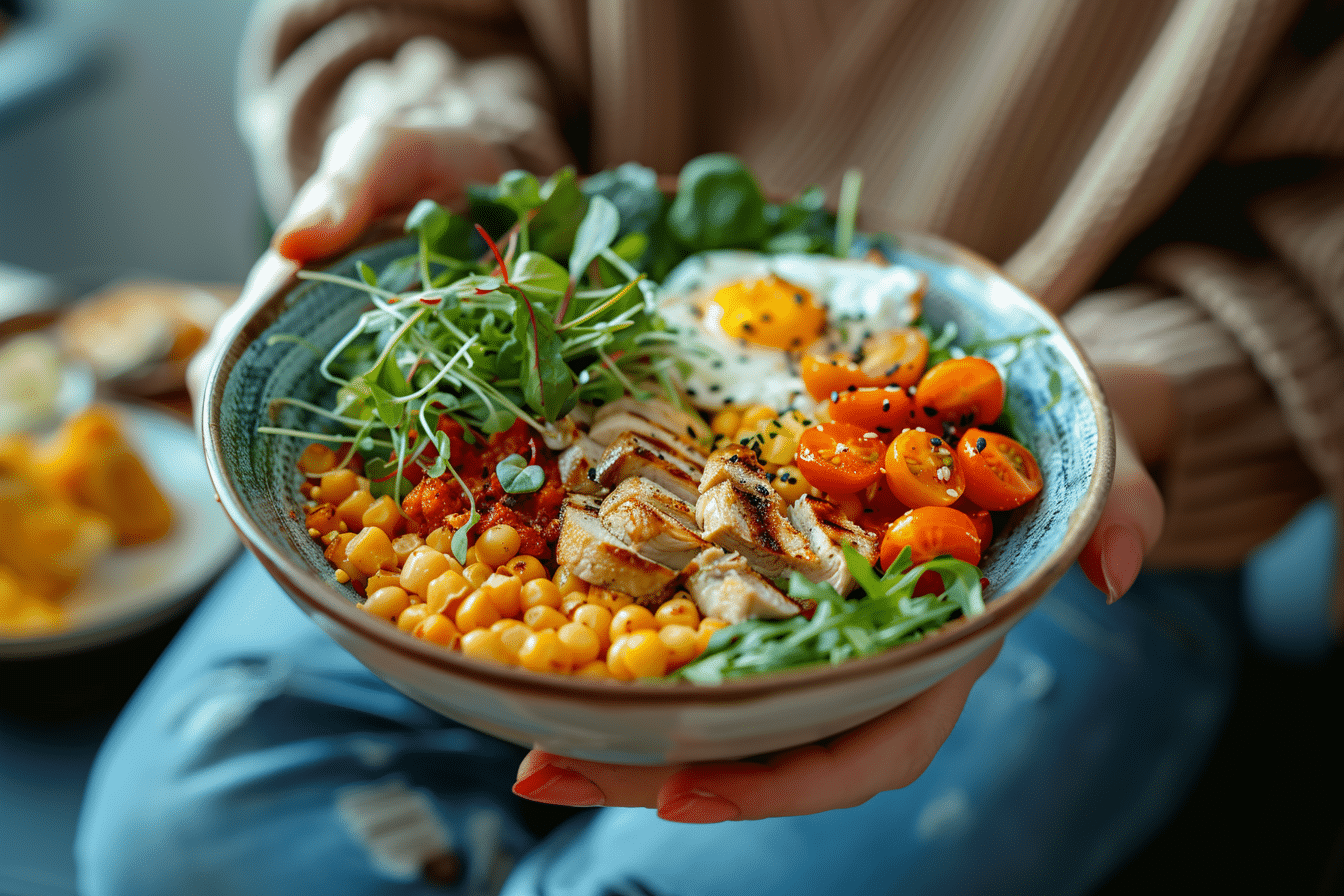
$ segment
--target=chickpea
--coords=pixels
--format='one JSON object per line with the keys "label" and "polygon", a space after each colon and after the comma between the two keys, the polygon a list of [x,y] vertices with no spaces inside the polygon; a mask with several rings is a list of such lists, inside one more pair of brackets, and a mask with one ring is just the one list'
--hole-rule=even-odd
{"label": "chickpea", "polygon": [[539,606],[546,606],[559,610],[562,601],[559,589],[552,580],[542,578],[526,580],[521,589],[521,603],[524,610]]}
{"label": "chickpea", "polygon": [[697,605],[689,597],[677,596],[665,602],[655,611],[654,616],[655,621],[660,628],[672,624],[678,624],[688,626],[693,629],[697,628],[700,622],[700,615]]}
{"label": "chickpea", "polygon": [[501,524],[491,527],[479,536],[475,544],[476,556],[478,561],[494,568],[501,566],[515,557],[521,545],[521,536],[513,526]]}
{"label": "chickpea", "polygon": [[610,636],[613,642],[623,635],[628,635],[636,631],[648,629],[655,631],[658,627],[654,620],[653,614],[645,607],[632,603],[618,610],[613,616],[610,626]]}
{"label": "chickpea", "polygon": [[515,575],[525,582],[530,582],[534,580],[544,580],[549,582],[545,567],[539,559],[533,556],[525,554],[518,554],[499,568],[500,572]]}
{"label": "chickpea", "polygon": [[671,653],[668,647],[659,637],[658,633],[651,629],[642,629],[633,632],[624,639],[620,658],[635,677],[660,677],[666,674]]}
{"label": "chickpea", "polygon": [[519,652],[519,664],[532,671],[543,672],[568,673],[573,667],[573,658],[554,630],[547,629],[540,631],[535,631],[527,638]]}

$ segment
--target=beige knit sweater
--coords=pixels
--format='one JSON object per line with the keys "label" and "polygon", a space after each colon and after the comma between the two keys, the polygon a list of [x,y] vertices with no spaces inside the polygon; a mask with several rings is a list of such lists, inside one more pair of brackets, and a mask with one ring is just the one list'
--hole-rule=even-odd
{"label": "beige knit sweater", "polygon": [[[251,22],[240,73],[239,119],[268,209],[277,217],[317,163],[326,133],[352,115],[380,111],[475,127],[524,165],[545,170],[573,160],[589,170],[633,159],[670,174],[698,152],[739,153],[776,196],[819,183],[835,196],[842,171],[855,166],[864,173],[862,225],[870,230],[917,229],[936,232],[978,250],[1058,311],[1097,360],[1158,366],[1174,378],[1180,395],[1181,433],[1158,475],[1168,506],[1167,526],[1151,565],[1233,566],[1322,490],[1344,505],[1344,170],[1344,33],[1329,5],[1290,0],[946,0],[296,0],[260,0]],[[1336,624],[1344,623],[1344,579],[1336,587]]]}

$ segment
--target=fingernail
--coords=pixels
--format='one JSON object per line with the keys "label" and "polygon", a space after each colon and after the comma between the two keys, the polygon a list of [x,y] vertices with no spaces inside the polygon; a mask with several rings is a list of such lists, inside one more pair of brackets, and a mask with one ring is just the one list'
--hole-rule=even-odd
{"label": "fingernail", "polygon": [[1137,578],[1143,562],[1144,554],[1142,543],[1132,530],[1124,526],[1113,525],[1104,534],[1101,561],[1102,571],[1107,585],[1108,603],[1113,603],[1125,593]]}
{"label": "fingernail", "polygon": [[714,794],[696,790],[673,799],[658,808],[658,815],[663,819],[682,823],[705,824],[736,820],[740,818],[742,813],[739,807],[733,803]]}
{"label": "fingernail", "polygon": [[539,802],[580,807],[605,805],[605,796],[595,784],[578,773],[552,765],[545,765],[517,781],[513,787],[513,792],[522,797]]}

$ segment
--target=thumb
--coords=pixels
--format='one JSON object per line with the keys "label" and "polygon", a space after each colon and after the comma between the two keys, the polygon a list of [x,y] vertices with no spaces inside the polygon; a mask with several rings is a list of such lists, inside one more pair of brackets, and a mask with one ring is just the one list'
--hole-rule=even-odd
{"label": "thumb", "polygon": [[1078,561],[1084,573],[1112,602],[1122,596],[1136,580],[1147,552],[1160,537],[1164,523],[1163,498],[1144,463],[1159,461],[1175,422],[1175,394],[1166,376],[1152,369],[1128,366],[1099,367],[1098,374],[1114,413],[1116,437],[1116,460],[1112,487],[1097,524]]}

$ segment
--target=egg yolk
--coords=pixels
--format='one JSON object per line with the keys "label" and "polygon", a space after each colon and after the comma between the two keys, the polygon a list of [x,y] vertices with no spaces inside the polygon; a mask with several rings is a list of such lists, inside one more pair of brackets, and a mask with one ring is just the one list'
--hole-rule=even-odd
{"label": "egg yolk", "polygon": [[730,336],[763,346],[789,351],[800,350],[822,335],[826,324],[826,310],[818,305],[809,291],[771,275],[760,279],[738,281],[722,286],[711,299],[722,308],[721,327]]}

